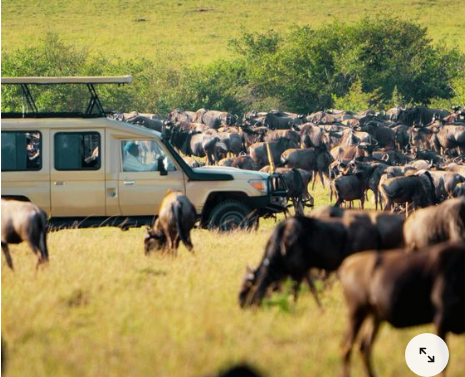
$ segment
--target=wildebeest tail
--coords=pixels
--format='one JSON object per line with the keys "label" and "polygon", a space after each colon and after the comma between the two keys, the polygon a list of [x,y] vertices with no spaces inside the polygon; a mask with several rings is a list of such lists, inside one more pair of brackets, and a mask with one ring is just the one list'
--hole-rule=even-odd
{"label": "wildebeest tail", "polygon": [[184,228],[182,218],[182,203],[180,202],[175,202],[173,206],[172,207],[172,211],[176,226],[177,231],[179,236],[181,240],[184,244],[189,250],[192,250],[193,246]]}

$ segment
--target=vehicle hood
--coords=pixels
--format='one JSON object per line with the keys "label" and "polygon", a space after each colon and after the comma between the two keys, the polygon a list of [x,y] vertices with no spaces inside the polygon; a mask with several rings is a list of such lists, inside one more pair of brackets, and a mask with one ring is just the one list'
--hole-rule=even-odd
{"label": "vehicle hood", "polygon": [[229,167],[225,167],[209,166],[207,167],[202,167],[192,169],[196,172],[203,173],[224,173],[232,175],[236,179],[267,179],[270,174],[261,172],[249,170],[244,170],[237,168]]}

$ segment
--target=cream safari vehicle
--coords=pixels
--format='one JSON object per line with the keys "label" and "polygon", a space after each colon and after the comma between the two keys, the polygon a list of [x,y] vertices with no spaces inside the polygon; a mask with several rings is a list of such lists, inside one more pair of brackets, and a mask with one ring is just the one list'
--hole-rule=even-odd
{"label": "cream safari vehicle", "polygon": [[[163,197],[169,189],[179,190],[187,195],[196,208],[201,227],[224,230],[255,225],[259,217],[283,211],[286,204],[286,188],[280,176],[223,167],[190,168],[162,134],[144,127],[107,118],[95,89],[96,84],[129,84],[132,80],[131,75],[122,77],[2,78],[2,85],[16,85],[20,87],[29,112],[15,113],[2,113],[1,142],[2,197],[30,201],[38,205],[48,213],[51,225],[57,227],[78,226],[82,227],[111,225],[126,227],[150,224],[157,213]],[[40,113],[35,104],[29,85],[82,84],[88,86],[91,96],[86,112],[77,114]]]}

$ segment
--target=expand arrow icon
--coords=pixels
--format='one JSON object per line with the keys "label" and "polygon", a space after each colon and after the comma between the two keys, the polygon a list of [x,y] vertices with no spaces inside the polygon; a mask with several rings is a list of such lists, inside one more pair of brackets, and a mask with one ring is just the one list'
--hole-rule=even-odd
{"label": "expand arrow icon", "polygon": [[426,348],[420,348],[420,354],[424,353],[426,356]]}
{"label": "expand arrow icon", "polygon": [[428,356],[429,361],[427,362],[434,362],[434,356],[432,357]]}

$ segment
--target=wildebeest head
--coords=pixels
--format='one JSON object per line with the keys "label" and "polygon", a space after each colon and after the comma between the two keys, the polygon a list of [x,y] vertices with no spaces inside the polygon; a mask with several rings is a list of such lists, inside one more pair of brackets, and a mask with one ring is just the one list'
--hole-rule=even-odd
{"label": "wildebeest head", "polygon": [[163,250],[166,244],[166,237],[163,232],[158,233],[154,229],[150,228],[147,228],[147,233],[144,239],[144,250],[146,255],[147,255],[153,250],[157,251],[162,250]]}
{"label": "wildebeest head", "polygon": [[246,268],[246,273],[244,277],[243,281],[239,295],[239,304],[242,309],[246,306],[254,304],[254,292],[256,291],[257,279],[257,271],[252,270],[248,265]]}

